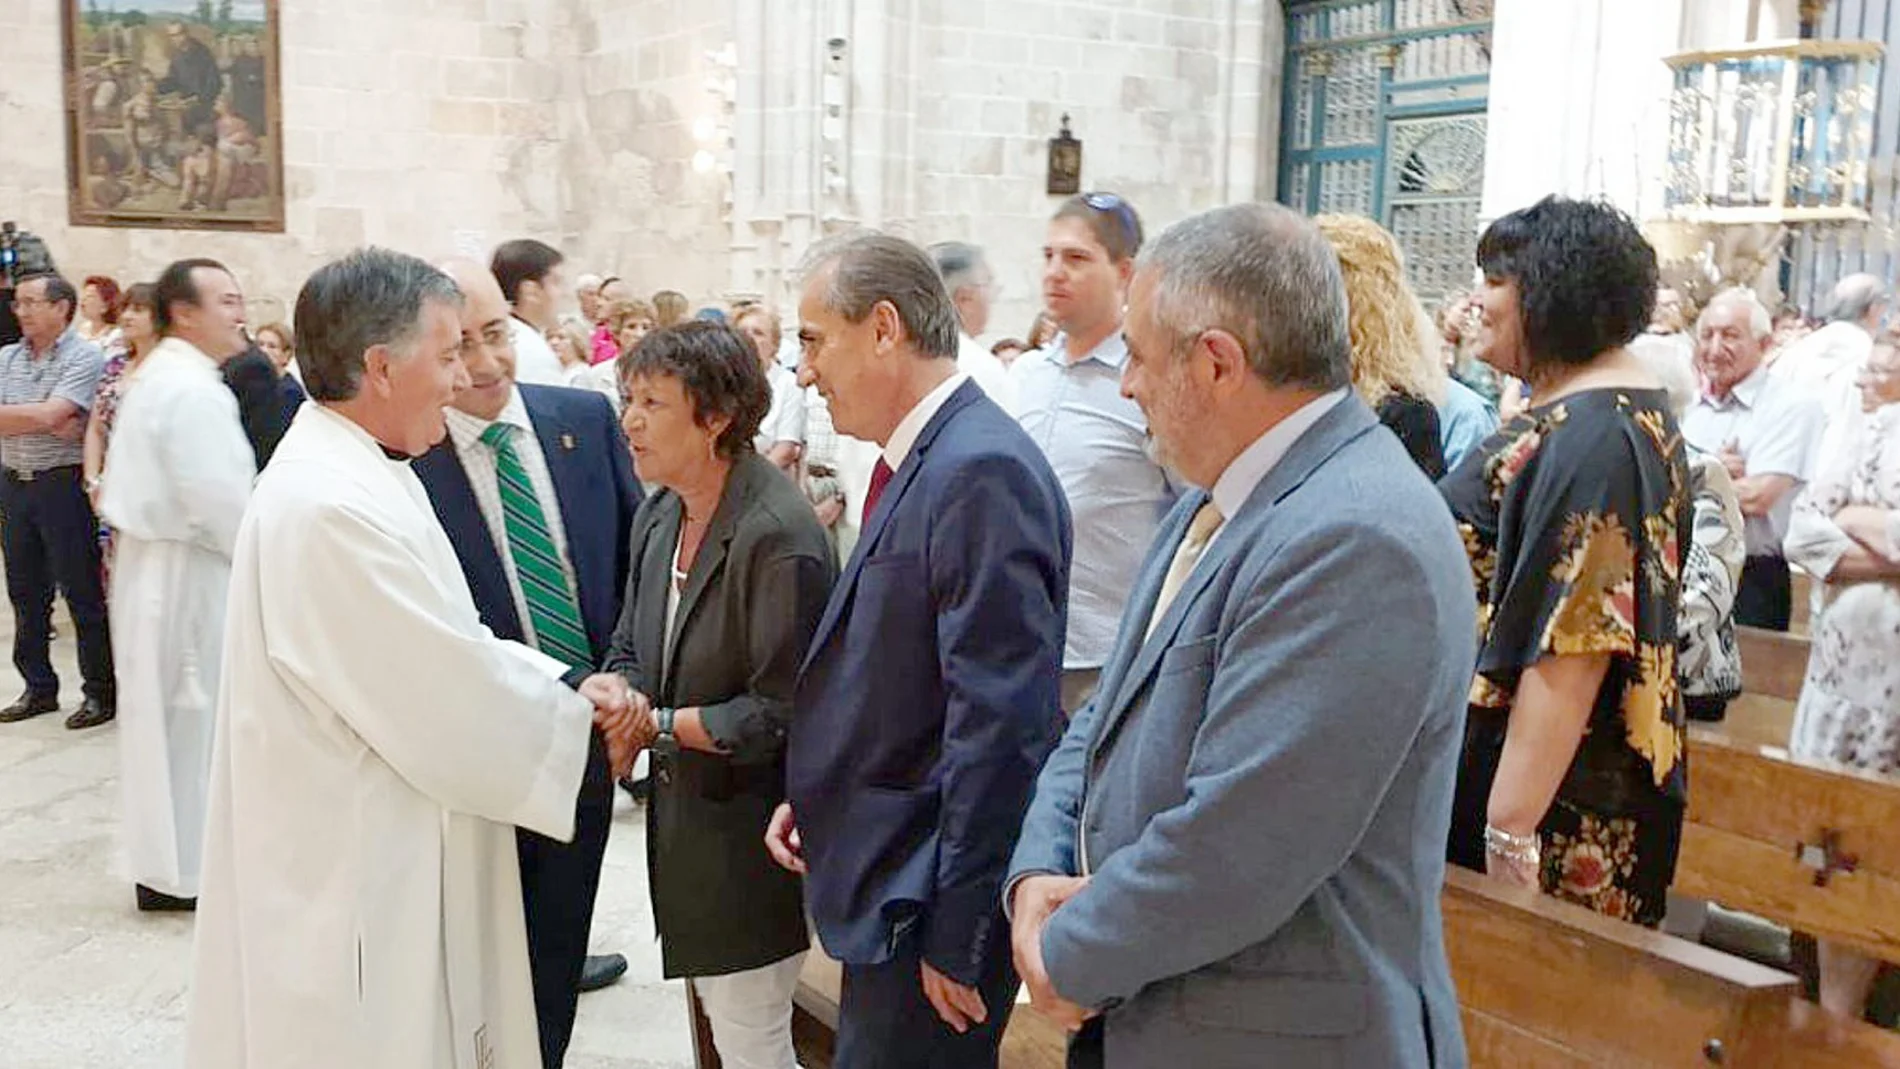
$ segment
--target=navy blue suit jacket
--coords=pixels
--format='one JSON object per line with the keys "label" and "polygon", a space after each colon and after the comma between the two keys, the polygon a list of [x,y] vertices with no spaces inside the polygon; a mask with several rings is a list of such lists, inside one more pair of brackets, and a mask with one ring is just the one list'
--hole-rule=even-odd
{"label": "navy blue suit jacket", "polygon": [[965,382],[930,420],[882,495],[831,598],[800,673],[788,750],[788,790],[808,863],[807,894],[813,918],[826,950],[849,965],[881,964],[909,944],[938,970],[966,985],[976,985],[988,956],[1009,951],[1000,911],[1000,888],[1038,772],[1060,735],[1059,685],[1071,547],[1070,515],[1060,485],[1037,445],[978,386]]}
{"label": "navy blue suit jacket", "polygon": [[[618,619],[628,575],[630,522],[642,496],[632,470],[627,444],[609,402],[596,392],[524,384],[518,387],[546,461],[556,492],[586,633],[596,667],[605,657]],[[525,634],[501,557],[452,441],[446,438],[413,465],[458,556],[483,623],[499,637],[520,641]]]}

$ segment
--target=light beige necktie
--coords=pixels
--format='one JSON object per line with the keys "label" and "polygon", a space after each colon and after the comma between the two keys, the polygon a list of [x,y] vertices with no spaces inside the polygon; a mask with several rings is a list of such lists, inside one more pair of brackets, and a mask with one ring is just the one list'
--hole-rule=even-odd
{"label": "light beige necktie", "polygon": [[1225,519],[1210,497],[1196,513],[1174,555],[1154,607],[1146,633],[1151,635],[1179,592],[1210,541]]}

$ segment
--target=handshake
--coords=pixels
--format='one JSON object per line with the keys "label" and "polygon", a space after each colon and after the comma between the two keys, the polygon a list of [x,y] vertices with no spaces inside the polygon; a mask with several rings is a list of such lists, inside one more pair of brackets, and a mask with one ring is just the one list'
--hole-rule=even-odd
{"label": "handshake", "polygon": [[589,676],[576,689],[595,705],[594,722],[605,736],[612,775],[617,779],[630,775],[636,757],[658,737],[658,729],[649,696],[634,690],[619,674],[607,672]]}

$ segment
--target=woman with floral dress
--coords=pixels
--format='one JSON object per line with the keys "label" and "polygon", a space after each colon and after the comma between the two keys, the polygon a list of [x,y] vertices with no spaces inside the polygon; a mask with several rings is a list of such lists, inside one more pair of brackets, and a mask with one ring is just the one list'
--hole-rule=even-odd
{"label": "woman with floral dress", "polygon": [[[84,439],[83,468],[86,490],[95,510],[105,475],[104,469],[111,433],[120,401],[131,377],[146,356],[158,343],[152,285],[141,283],[132,286],[121,296],[117,316],[119,342],[109,354],[99,377]],[[112,530],[102,522],[99,526],[104,565],[109,585],[114,540]]]}
{"label": "woman with floral dress", "polygon": [[1439,484],[1467,542],[1479,601],[1480,643],[1448,847],[1450,861],[1532,886],[1614,917],[1654,927],[1660,923],[1677,856],[1686,794],[1683,709],[1677,682],[1677,619],[1690,504],[1683,447],[1666,393],[1627,345],[1649,321],[1658,275],[1654,253],[1628,218],[1606,205],[1552,198],[1494,222],[1480,241],[1479,356],[1499,371],[1530,384],[1530,402]]}
{"label": "woman with floral dress", "polygon": [[[1823,581],[1822,608],[1812,623],[1811,653],[1789,747],[1796,758],[1829,762],[1880,774],[1900,773],[1900,352],[1893,337],[1882,337],[1872,349],[1858,377],[1864,416],[1854,438],[1796,501],[1785,546],[1789,560]],[[1820,998],[1823,1006],[1850,1017],[1860,1017],[1880,963],[1841,945],[1820,942]]]}

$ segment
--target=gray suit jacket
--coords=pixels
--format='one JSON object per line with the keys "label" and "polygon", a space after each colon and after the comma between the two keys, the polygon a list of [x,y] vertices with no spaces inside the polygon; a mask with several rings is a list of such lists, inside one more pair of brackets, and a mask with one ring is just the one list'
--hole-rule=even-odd
{"label": "gray suit jacket", "polygon": [[1086,857],[1093,882],[1052,916],[1042,942],[1048,972],[1063,997],[1104,1012],[1108,1069],[1176,1065],[1207,1069],[1271,1066],[1464,1066],[1466,1055],[1443,943],[1439,903],[1449,813],[1475,651],[1475,607],[1465,555],[1443,500],[1362,403],[1349,396],[1299,438],[1217,537],[1149,638],[1143,634],[1174,551],[1206,493],[1181,500],[1152,546],[1096,697],[1076,718],[1042,774],[1011,869],[1011,881],[1035,872],[1079,873]]}

